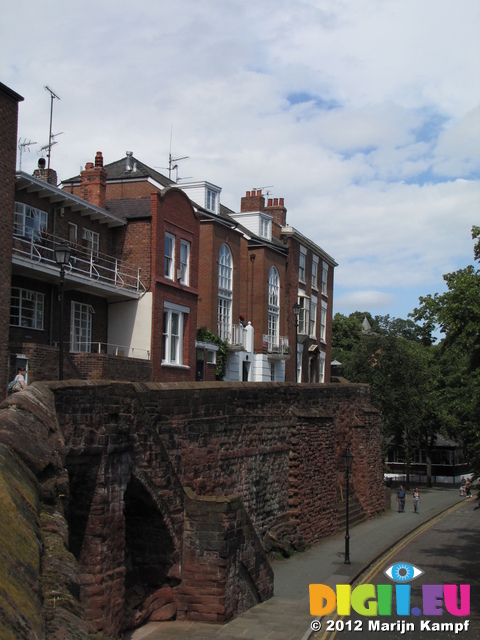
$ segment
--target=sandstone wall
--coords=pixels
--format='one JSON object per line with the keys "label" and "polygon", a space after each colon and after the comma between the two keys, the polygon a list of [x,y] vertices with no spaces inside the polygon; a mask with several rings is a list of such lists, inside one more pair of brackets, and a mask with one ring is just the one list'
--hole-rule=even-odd
{"label": "sandstone wall", "polygon": [[[0,441],[5,447],[4,460],[19,458],[19,473],[27,478],[18,498],[8,498],[6,502],[24,504],[23,512],[30,514],[27,523],[31,578],[22,587],[33,592],[32,605],[22,613],[32,626],[44,624],[47,638],[61,639],[69,628],[70,637],[86,639],[91,631],[118,638],[124,631],[150,620],[181,618],[222,622],[272,595],[273,579],[265,551],[287,554],[339,529],[338,496],[345,483],[342,454],[347,445],[355,456],[350,484],[367,518],[384,509],[378,414],[369,402],[369,389],[361,385],[308,385],[231,383],[129,383],[90,381],[35,383],[26,391],[13,395],[0,408]],[[0,618],[8,629],[18,631],[18,620],[11,618],[5,595],[0,592]],[[38,605],[43,602],[43,622],[38,615]],[[32,637],[18,632],[14,638]],[[11,563],[19,561],[13,553]]]}

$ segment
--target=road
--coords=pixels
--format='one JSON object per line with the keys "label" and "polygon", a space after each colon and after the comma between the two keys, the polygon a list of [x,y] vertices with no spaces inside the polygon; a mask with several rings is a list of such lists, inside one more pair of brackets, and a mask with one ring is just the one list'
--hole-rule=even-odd
{"label": "road", "polygon": [[[351,609],[351,615],[339,616],[332,614],[321,619],[322,629],[310,637],[314,640],[359,640],[365,638],[384,638],[390,640],[449,640],[460,638],[464,640],[480,640],[480,599],[478,595],[480,584],[480,538],[479,533],[480,509],[473,509],[479,502],[465,499],[456,510],[434,520],[401,541],[358,579],[352,588],[368,584],[375,585],[375,597],[388,609],[388,601],[391,605],[392,615],[359,616]],[[445,584],[470,585],[470,612],[463,616],[449,614],[442,600],[435,599],[444,592],[441,586],[423,589],[423,585],[441,585]],[[396,599],[394,581],[385,575],[386,570],[405,581],[401,586],[401,595]],[[385,597],[379,598],[377,587],[381,584],[392,585],[392,596],[388,597],[388,590],[384,592]],[[450,609],[469,605],[465,594],[449,605]],[[410,614],[400,615],[396,612],[404,605]],[[411,587],[410,600],[406,594],[405,589],[407,584]],[[444,610],[442,616],[437,609],[441,605]],[[410,575],[417,576],[407,583]]]}

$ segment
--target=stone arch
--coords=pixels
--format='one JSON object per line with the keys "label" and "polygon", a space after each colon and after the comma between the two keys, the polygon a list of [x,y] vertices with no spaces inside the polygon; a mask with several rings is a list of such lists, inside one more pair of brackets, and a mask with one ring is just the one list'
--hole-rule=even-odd
{"label": "stone arch", "polygon": [[138,478],[132,475],[125,489],[123,501],[123,511],[125,523],[125,628],[135,627],[148,620],[167,620],[175,617],[177,609],[175,598],[175,588],[180,582],[180,574],[175,543],[166,520],[149,492]]}

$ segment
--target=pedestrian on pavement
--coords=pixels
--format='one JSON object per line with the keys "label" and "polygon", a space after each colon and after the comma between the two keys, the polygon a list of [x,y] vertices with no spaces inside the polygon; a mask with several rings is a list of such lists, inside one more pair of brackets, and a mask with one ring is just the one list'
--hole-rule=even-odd
{"label": "pedestrian on pavement", "polygon": [[405,506],[405,502],[406,494],[405,490],[401,484],[397,493],[398,511],[399,512],[404,512]]}
{"label": "pedestrian on pavement", "polygon": [[465,489],[467,498],[471,498],[471,488],[472,484],[470,478],[468,478],[466,482]]}
{"label": "pedestrian on pavement", "polygon": [[413,501],[414,511],[415,513],[419,513],[419,503],[421,499],[418,487],[417,489],[416,487],[413,493]]}
{"label": "pedestrian on pavement", "polygon": [[465,489],[466,481],[464,476],[462,476],[460,486],[460,495],[463,496],[465,495]]}

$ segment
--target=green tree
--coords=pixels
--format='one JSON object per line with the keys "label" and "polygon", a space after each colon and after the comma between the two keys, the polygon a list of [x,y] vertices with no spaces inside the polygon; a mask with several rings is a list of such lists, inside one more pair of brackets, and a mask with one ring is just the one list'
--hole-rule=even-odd
{"label": "green tree", "polygon": [[[442,294],[430,295],[420,298],[420,304],[411,315],[421,327],[425,338],[434,341],[433,332],[439,330],[444,336],[439,346],[439,360],[441,373],[439,378],[438,395],[444,419],[450,436],[464,443],[467,453],[476,473],[480,472],[480,271],[473,264],[443,276],[448,290]],[[474,255],[476,260],[480,260],[480,239],[474,246]],[[474,240],[480,237],[480,227],[472,227],[472,236]]]}

